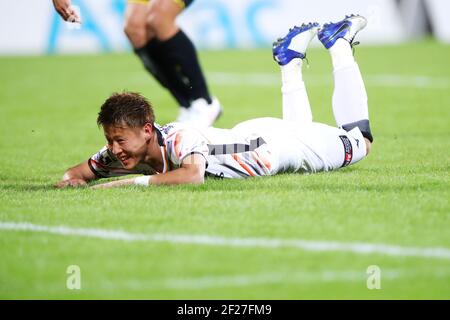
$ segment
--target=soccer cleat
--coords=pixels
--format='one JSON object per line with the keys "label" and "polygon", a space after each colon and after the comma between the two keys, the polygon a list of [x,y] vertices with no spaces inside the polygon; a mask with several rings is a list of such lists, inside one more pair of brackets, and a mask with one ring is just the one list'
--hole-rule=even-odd
{"label": "soccer cleat", "polygon": [[176,122],[178,122],[187,123],[191,121],[191,113],[190,113],[188,108],[182,107],[180,107],[178,117],[177,116]]}
{"label": "soccer cleat", "polygon": [[285,65],[289,63],[292,59],[297,58],[304,59],[306,56],[306,50],[310,42],[314,37],[317,33],[319,29],[319,24],[316,22],[313,23],[303,24],[300,26],[296,26],[290,29],[288,33],[285,37],[277,39],[273,44],[272,48],[274,60],[280,65]]}
{"label": "soccer cleat", "polygon": [[208,104],[205,99],[201,98],[196,100],[192,102],[190,109],[192,109],[192,123],[198,126],[203,128],[212,126],[215,121],[219,118],[222,113],[222,109],[220,103],[217,98],[213,97],[212,99],[212,103]]}
{"label": "soccer cleat", "polygon": [[206,100],[202,98],[200,98],[192,102],[189,108],[181,108],[179,116],[176,121],[196,126],[200,128],[204,128],[209,127],[218,119],[222,112],[221,106],[217,98],[213,97],[212,99],[212,103],[208,104]]}
{"label": "soccer cleat", "polygon": [[364,28],[367,24],[367,20],[363,16],[357,15],[349,15],[339,22],[333,23],[324,24],[318,33],[318,37],[321,42],[324,46],[327,49],[331,48],[338,39],[342,38],[349,42],[351,46],[355,37],[358,32]]}

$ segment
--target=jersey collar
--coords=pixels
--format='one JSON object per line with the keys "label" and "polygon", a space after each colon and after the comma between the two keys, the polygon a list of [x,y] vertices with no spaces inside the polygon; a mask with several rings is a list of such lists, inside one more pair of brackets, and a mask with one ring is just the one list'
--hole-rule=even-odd
{"label": "jersey collar", "polygon": [[164,143],[164,139],[163,135],[160,130],[160,126],[155,123],[153,126],[155,130],[157,135],[158,143],[160,146],[164,146],[165,145]]}
{"label": "jersey collar", "polygon": [[166,146],[164,140],[163,134],[160,129],[161,127],[157,124],[155,122],[153,126],[156,132],[157,137],[159,146],[160,146],[161,155],[163,160],[163,171],[160,173],[165,173],[167,172],[169,168],[168,161]]}

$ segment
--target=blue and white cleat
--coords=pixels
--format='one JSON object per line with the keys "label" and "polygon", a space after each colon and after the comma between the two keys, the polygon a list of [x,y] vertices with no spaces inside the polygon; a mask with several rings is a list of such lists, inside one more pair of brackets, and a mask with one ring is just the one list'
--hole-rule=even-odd
{"label": "blue and white cleat", "polygon": [[306,50],[310,42],[318,32],[320,25],[316,22],[313,23],[303,24],[300,26],[296,26],[290,29],[288,33],[285,37],[277,39],[273,44],[272,48],[274,60],[280,65],[285,65],[289,63],[292,59],[297,58],[304,59],[306,56]]}
{"label": "blue and white cleat", "polygon": [[367,24],[367,20],[363,16],[357,15],[349,15],[339,22],[333,23],[324,24],[322,28],[318,31],[318,37],[326,49],[331,48],[337,40],[337,39],[342,38],[349,42],[352,45],[355,37],[357,33],[363,29]]}

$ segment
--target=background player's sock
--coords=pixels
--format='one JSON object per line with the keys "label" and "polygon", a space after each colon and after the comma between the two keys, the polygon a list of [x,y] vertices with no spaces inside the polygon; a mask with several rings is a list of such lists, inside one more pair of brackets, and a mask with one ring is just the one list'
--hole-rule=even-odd
{"label": "background player's sock", "polygon": [[308,122],[312,122],[312,115],[305,85],[302,78],[302,66],[303,62],[302,59],[296,58],[287,64],[281,67],[282,81],[282,89],[283,119],[286,120],[303,123]]}
{"label": "background player's sock", "polygon": [[350,44],[345,39],[338,39],[334,45],[329,50],[332,58],[334,79],[334,89],[332,101],[334,117],[338,126],[343,128],[348,131],[358,126],[364,136],[372,142],[373,138],[370,130],[368,108],[368,99],[364,84],[359,67],[354,58]]}
{"label": "background player's sock", "polygon": [[195,48],[191,41],[182,30],[179,30],[173,37],[165,41],[160,41],[159,46],[163,61],[163,67],[167,75],[174,81],[181,81],[180,85],[183,85],[184,94],[192,101],[203,98],[211,105],[212,100],[208,91],[205,79],[199,63]]}
{"label": "background player's sock", "polygon": [[185,85],[182,80],[180,75],[170,68],[169,70],[165,67],[165,63],[162,58],[163,54],[160,48],[160,42],[156,39],[152,39],[143,47],[134,50],[137,56],[139,57],[147,71],[150,72],[161,85],[169,90],[180,106],[187,107],[190,105],[190,101],[186,93]]}
{"label": "background player's sock", "polygon": [[167,80],[157,60],[157,45],[155,40],[150,40],[145,46],[134,50],[135,54],[139,57],[147,71],[151,73],[158,81],[161,85],[167,88],[168,86]]}

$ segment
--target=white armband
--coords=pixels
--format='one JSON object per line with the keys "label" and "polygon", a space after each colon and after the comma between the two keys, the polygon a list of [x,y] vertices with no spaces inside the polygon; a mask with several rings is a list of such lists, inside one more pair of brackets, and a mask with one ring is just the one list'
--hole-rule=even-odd
{"label": "white armband", "polygon": [[149,186],[151,178],[151,176],[149,175],[143,175],[145,176],[140,176],[135,178],[134,183],[136,185],[145,186]]}

